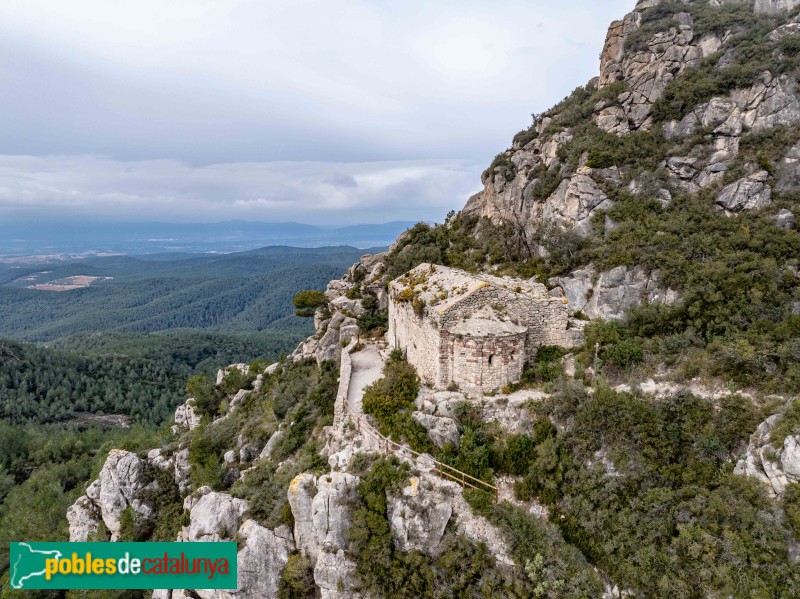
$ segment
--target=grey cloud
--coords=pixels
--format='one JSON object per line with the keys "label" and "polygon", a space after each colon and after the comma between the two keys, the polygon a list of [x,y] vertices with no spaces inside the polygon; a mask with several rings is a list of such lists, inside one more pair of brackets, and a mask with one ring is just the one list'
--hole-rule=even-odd
{"label": "grey cloud", "polygon": [[325,180],[325,182],[337,187],[344,187],[353,188],[358,186],[357,182],[351,175],[339,174],[329,178]]}
{"label": "grey cloud", "polygon": [[87,156],[69,157],[0,156],[0,217],[19,218],[64,216],[90,218],[180,220],[211,221],[232,219],[277,220],[298,220],[315,224],[386,221],[396,219],[440,219],[448,210],[460,207],[479,185],[480,165],[454,160],[432,160],[350,163],[297,162],[229,163],[195,166],[175,160],[124,161]]}

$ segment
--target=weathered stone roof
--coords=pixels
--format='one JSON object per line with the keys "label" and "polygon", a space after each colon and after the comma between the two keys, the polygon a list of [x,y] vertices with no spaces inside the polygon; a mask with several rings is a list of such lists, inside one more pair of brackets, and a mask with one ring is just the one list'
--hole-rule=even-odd
{"label": "weathered stone roof", "polygon": [[457,335],[462,335],[472,337],[496,337],[519,334],[527,331],[526,327],[498,319],[494,318],[490,319],[484,318],[469,318],[450,328],[450,332]]}
{"label": "weathered stone roof", "polygon": [[466,298],[479,289],[488,285],[504,288],[514,292],[542,299],[551,299],[545,286],[530,280],[505,278],[484,274],[474,274],[444,266],[423,263],[392,282],[391,287],[398,292],[405,290],[412,292],[414,296],[424,301],[427,306],[435,308],[437,312],[442,312]]}

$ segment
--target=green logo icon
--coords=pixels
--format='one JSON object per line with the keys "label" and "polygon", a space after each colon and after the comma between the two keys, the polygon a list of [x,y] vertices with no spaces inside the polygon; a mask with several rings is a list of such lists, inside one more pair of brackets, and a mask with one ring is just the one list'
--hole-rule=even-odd
{"label": "green logo icon", "polygon": [[36,543],[19,542],[10,544],[10,570],[9,585],[14,589],[237,589],[237,547],[235,542],[202,543]]}

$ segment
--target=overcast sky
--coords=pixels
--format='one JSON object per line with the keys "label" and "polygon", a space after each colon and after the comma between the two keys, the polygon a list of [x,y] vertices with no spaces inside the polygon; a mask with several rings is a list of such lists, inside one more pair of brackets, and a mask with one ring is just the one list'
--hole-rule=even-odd
{"label": "overcast sky", "polygon": [[116,0],[1,0],[0,13],[0,218],[95,217],[123,220],[208,221],[242,219],[336,224],[398,220],[440,220],[448,210],[461,208],[469,195],[480,188],[479,174],[530,120],[530,112],[541,112],[597,74],[599,57],[608,24],[632,8],[634,0],[424,0]]}

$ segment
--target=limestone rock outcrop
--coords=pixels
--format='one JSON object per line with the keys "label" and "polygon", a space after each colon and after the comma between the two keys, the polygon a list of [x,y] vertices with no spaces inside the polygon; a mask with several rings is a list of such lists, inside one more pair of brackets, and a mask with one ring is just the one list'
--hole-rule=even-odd
{"label": "limestone rock outcrop", "polygon": [[701,59],[718,51],[722,45],[722,39],[712,33],[695,37],[692,17],[687,13],[679,13],[675,15],[672,26],[667,30],[655,32],[650,39],[644,41],[642,47],[626,48],[626,41],[629,35],[641,27],[642,11],[656,4],[649,1],[638,3],[635,10],[620,21],[616,21],[611,25],[601,57],[599,84],[601,88],[622,80],[627,84],[627,89],[618,95],[614,103],[601,108],[596,114],[595,121],[600,128],[613,133],[622,134],[641,129],[649,129],[652,125],[652,106],[661,97],[669,82],[688,68],[696,66]]}
{"label": "limestone rock outcrop", "polygon": [[735,474],[755,478],[765,485],[768,493],[773,497],[782,496],[788,485],[800,483],[800,435],[790,435],[785,438],[781,447],[776,447],[770,443],[770,436],[773,430],[783,417],[779,413],[770,417],[759,425],[752,436],[745,455],[738,461],[734,471]]}
{"label": "limestone rock outcrop", "polygon": [[183,542],[216,542],[233,538],[239,527],[244,514],[247,510],[248,505],[245,500],[235,498],[227,494],[212,491],[210,487],[202,487],[184,500],[184,508],[190,512],[190,524],[182,529],[180,536]]}
{"label": "limestone rock outcrop", "polygon": [[796,218],[794,214],[790,211],[786,209],[781,209],[775,216],[775,221],[777,226],[785,230],[790,230],[794,228],[796,223]]}
{"label": "limestone rock outcrop", "polygon": [[173,432],[178,432],[183,427],[189,430],[193,430],[200,424],[201,418],[196,409],[194,398],[189,398],[177,408],[174,417],[174,424],[172,428]]}
{"label": "limestone rock outcrop", "polygon": [[457,448],[459,444],[460,436],[457,424],[452,418],[436,416],[422,412],[416,411],[412,413],[412,418],[427,430],[427,435],[433,444],[440,448],[444,447],[448,443]]}
{"label": "limestone rock outcrop", "polygon": [[591,319],[618,320],[622,319],[627,309],[641,305],[646,302],[672,304],[678,301],[678,293],[662,286],[658,272],[649,272],[641,267],[630,268],[623,266],[599,273],[590,265],[588,268],[575,271],[566,277],[555,277],[548,282],[552,285],[560,287],[568,302],[568,308],[571,314],[582,313]]}
{"label": "limestone rock outcrop", "polygon": [[119,540],[121,526],[120,517],[129,506],[143,518],[149,518],[152,514],[152,507],[140,500],[140,493],[147,487],[156,483],[146,481],[147,462],[133,453],[116,449],[111,449],[98,478],[87,488],[85,496],[81,496],[70,509],[72,516],[70,520],[70,539],[88,538],[91,532],[96,530],[100,523],[94,524],[93,517],[99,514],[113,541]]}
{"label": "limestone rock outcrop", "polygon": [[788,12],[800,5],[800,0],[755,0],[754,11],[759,14],[779,14],[783,12]]}
{"label": "limestone rock outcrop", "polygon": [[68,508],[66,516],[69,526],[69,538],[70,542],[83,542],[105,539],[97,539],[98,532],[102,516],[98,506],[91,501],[87,496],[82,496],[77,499],[75,503]]}
{"label": "limestone rock outcrop", "polygon": [[274,531],[263,527],[253,520],[243,518],[248,508],[247,502],[223,493],[214,492],[208,487],[202,487],[185,499],[184,506],[189,512],[190,524],[182,529],[178,540],[184,542],[211,542],[237,540],[240,546],[237,554],[238,586],[236,591],[199,589],[172,592],[161,590],[153,592],[153,598],[175,599],[181,597],[207,599],[258,599],[277,596],[281,575],[295,546],[290,529],[285,526],[279,526]]}
{"label": "limestone rock outcrop", "polygon": [[295,523],[294,536],[298,550],[309,559],[314,567],[314,579],[324,598],[334,599],[357,596],[353,590],[356,584],[354,573],[356,564],[346,555],[347,545],[347,532],[350,526],[350,507],[356,497],[359,478],[351,474],[339,472],[332,472],[317,478],[307,473],[299,475],[289,484],[288,497]]}
{"label": "limestone rock outcrop", "polygon": [[429,484],[416,477],[412,477],[399,496],[392,495],[388,496],[388,516],[397,549],[407,551],[414,549],[433,556],[437,551],[452,513],[452,506],[449,498]]}
{"label": "limestone rock outcrop", "polygon": [[592,232],[590,219],[596,211],[609,209],[612,205],[608,197],[603,193],[590,175],[591,169],[584,168],[567,180],[563,180],[556,191],[545,201],[542,215],[542,219],[555,224],[565,229],[574,231],[583,238]]}
{"label": "limestone rock outcrop", "polygon": [[770,186],[766,183],[768,176],[767,171],[761,171],[724,187],[717,196],[716,203],[728,212],[733,213],[762,208],[770,205],[772,193]]}

